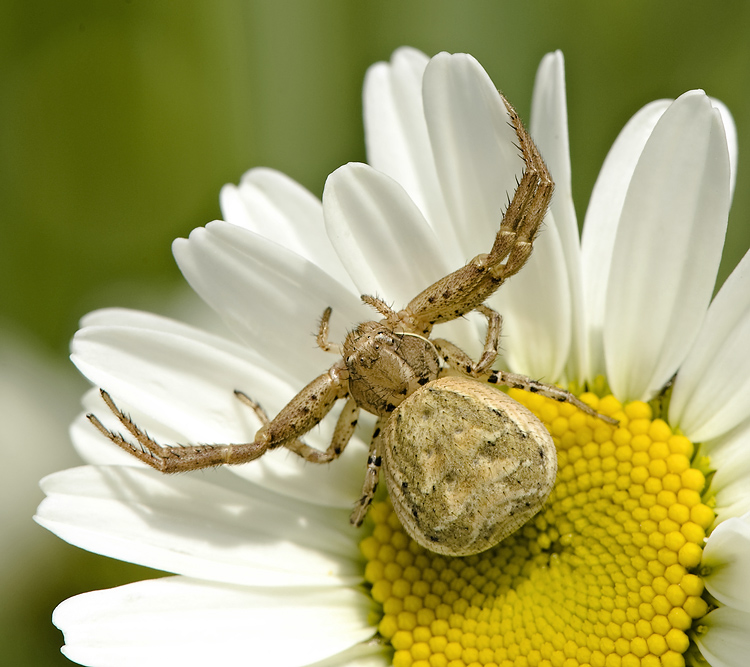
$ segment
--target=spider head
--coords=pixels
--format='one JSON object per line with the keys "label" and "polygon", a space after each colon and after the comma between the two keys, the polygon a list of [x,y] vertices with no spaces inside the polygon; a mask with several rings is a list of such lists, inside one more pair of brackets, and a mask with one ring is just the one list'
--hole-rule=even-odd
{"label": "spider head", "polygon": [[395,333],[389,328],[378,322],[371,321],[362,323],[347,335],[343,348],[343,353],[347,366],[350,370],[355,369],[366,371],[372,368],[379,360],[382,354],[393,354],[397,349],[398,342]]}

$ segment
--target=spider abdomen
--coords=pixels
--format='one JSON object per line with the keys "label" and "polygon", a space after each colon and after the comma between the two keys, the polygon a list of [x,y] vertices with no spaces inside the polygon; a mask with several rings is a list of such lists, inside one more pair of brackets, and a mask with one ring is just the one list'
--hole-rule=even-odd
{"label": "spider abdomen", "polygon": [[385,426],[382,438],[383,467],[389,493],[395,510],[406,530],[417,542],[431,551],[454,556],[470,555],[490,548],[513,532],[540,510],[554,485],[557,469],[556,449],[550,435],[536,416],[502,392],[472,379],[446,376],[428,384],[401,403]]}

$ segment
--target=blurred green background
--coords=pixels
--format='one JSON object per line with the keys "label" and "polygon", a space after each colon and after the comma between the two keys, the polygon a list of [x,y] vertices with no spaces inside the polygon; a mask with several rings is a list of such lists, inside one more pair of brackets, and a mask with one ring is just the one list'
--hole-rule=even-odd
{"label": "blurred green background", "polygon": [[535,70],[544,53],[560,47],[565,53],[575,201],[580,221],[602,160],[622,126],[644,103],[699,87],[724,101],[735,116],[740,142],[739,175],[720,280],[724,279],[750,245],[750,197],[747,172],[750,133],[750,3],[744,0],[718,2],[538,2],[405,0],[163,1],[159,0],[31,2],[3,0],[0,4],[0,317],[5,347],[2,369],[11,399],[28,390],[31,418],[59,426],[55,436],[42,435],[37,443],[6,429],[0,448],[5,506],[3,539],[17,545],[15,552],[0,548],[0,663],[11,665],[70,665],[58,652],[63,639],[48,620],[55,604],[75,593],[143,578],[144,570],[80,552],[34,526],[29,517],[41,496],[34,483],[18,477],[15,466],[28,467],[27,479],[76,462],[68,449],[64,425],[74,414],[83,385],[66,363],[67,345],[81,315],[96,307],[115,305],[149,307],[152,294],[167,294],[182,282],[169,250],[172,239],[219,216],[218,191],[225,182],[237,182],[244,170],[261,164],[281,169],[320,195],[326,175],[344,162],[364,159],[360,85],[367,66],[407,43],[431,55],[441,50],[472,52],[527,120]]}

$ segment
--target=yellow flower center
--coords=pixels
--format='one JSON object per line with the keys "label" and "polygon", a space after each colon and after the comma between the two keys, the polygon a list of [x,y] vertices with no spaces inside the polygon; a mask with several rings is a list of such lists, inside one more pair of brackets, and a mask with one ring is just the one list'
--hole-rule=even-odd
{"label": "yellow flower center", "polygon": [[359,548],[366,559],[365,578],[383,611],[376,620],[379,634],[394,647],[394,667],[651,667],[682,667],[690,644],[688,633],[693,623],[708,611],[702,578],[690,572],[700,564],[704,536],[715,515],[700,497],[706,481],[702,472],[690,466],[694,445],[685,437],[673,433],[665,421],[653,418],[650,406],[639,401],[623,406],[613,397],[582,396],[595,409],[620,420],[617,428],[586,415],[572,406],[512,389],[510,395],[538,415],[554,438],[558,453],[557,482],[543,509],[523,527],[491,550],[474,556],[454,558],[434,554],[413,542],[402,529],[389,501],[375,503],[369,513],[374,526]]}

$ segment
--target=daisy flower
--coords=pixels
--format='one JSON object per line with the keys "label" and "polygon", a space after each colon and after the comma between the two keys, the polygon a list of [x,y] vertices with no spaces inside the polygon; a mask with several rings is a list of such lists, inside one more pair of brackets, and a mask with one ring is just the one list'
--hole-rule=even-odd
{"label": "daisy flower", "polygon": [[[369,434],[365,423],[341,459],[329,466],[313,466],[282,450],[249,464],[168,477],[146,468],[103,438],[82,417],[71,427],[74,444],[90,465],[47,477],[37,520],[64,539],[88,550],[170,572],[173,576],[85,594],[60,604],[52,620],[65,632],[65,655],[85,665],[221,664],[322,665],[618,667],[743,664],[750,645],[750,419],[750,357],[750,259],[745,258],[711,301],[734,183],[736,139],[730,113],[700,90],[650,104],[636,114],[614,143],[595,186],[580,242],[572,199],[562,54],[554,52],[542,60],[534,91],[530,129],[556,181],[556,194],[528,265],[488,302],[504,316],[503,363],[511,370],[574,388],[597,410],[620,420],[615,427],[548,399],[512,390],[548,426],[558,449],[558,479],[544,509],[521,529],[488,552],[453,559],[426,551],[407,538],[386,498],[379,498],[361,532],[348,526],[348,513],[361,488]],[[431,59],[410,48],[369,69],[364,91],[368,165],[347,164],[328,177],[322,203],[280,173],[258,168],[221,192],[224,221],[213,222],[174,242],[174,256],[191,286],[217,312],[236,340],[152,315],[118,309],[87,315],[72,344],[75,365],[161,442],[245,442],[260,424],[232,393],[241,388],[274,415],[305,383],[332,364],[311,336],[325,307],[333,306],[332,340],[369,315],[358,295],[375,294],[397,306],[492,244],[506,200],[523,168],[497,88],[471,56],[441,54]],[[481,317],[442,325],[439,333],[476,355],[483,338]],[[92,389],[83,402],[111,428],[119,427]],[[305,438],[324,450],[334,425],[328,417]]]}

